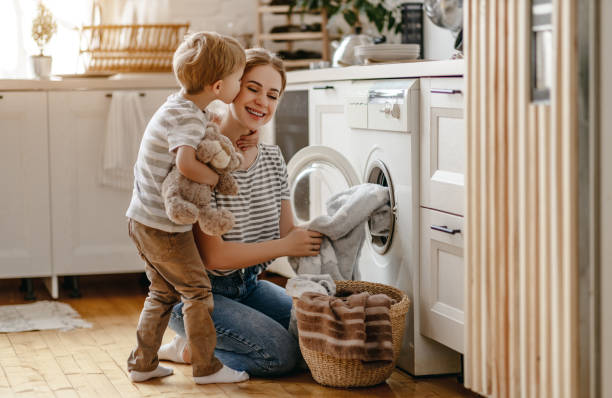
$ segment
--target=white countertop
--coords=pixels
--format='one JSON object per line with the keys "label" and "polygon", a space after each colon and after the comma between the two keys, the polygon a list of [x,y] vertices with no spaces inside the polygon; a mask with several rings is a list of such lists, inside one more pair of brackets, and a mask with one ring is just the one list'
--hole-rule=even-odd
{"label": "white countertop", "polygon": [[[439,76],[462,76],[464,72],[464,60],[445,60],[443,61],[427,61],[359,66],[294,71],[287,73],[287,84],[293,84],[328,81],[391,78],[428,77]],[[0,79],[0,91],[35,91],[58,90],[104,90],[172,88],[179,88],[173,75],[169,73],[151,73],[149,74],[128,74],[118,75],[108,78],[95,77],[85,78],[53,78],[49,80],[27,79]]]}
{"label": "white countertop", "polygon": [[109,78],[96,77],[84,78],[53,78],[48,80],[30,79],[0,79],[0,91],[33,91],[56,90],[110,90],[133,89],[178,88],[178,85],[172,73],[152,73],[148,74],[130,74],[116,75]]}
{"label": "white countertop", "polygon": [[423,77],[446,76],[462,76],[464,73],[464,60],[457,60],[429,61],[420,61],[404,63],[380,64],[309,70],[301,70],[289,72],[287,76],[287,84],[294,84],[314,82],[365,79],[394,78]]}

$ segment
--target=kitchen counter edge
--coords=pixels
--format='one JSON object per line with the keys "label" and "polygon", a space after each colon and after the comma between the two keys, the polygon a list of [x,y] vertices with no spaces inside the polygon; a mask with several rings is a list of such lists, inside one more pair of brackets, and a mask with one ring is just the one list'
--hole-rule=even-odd
{"label": "kitchen counter edge", "polygon": [[330,68],[310,70],[304,70],[292,71],[287,73],[287,84],[295,84],[317,82],[348,80],[394,78],[429,77],[454,76],[464,76],[464,59],[457,60],[423,61],[402,63],[382,64],[378,64],[359,66],[353,66],[338,68]]}
{"label": "kitchen counter edge", "polygon": [[89,78],[74,78],[45,80],[41,79],[0,79],[0,91],[51,91],[74,90],[115,90],[138,89],[166,89],[179,88],[178,84],[172,74],[163,75],[136,77],[132,78],[128,76],[117,79],[93,77]]}

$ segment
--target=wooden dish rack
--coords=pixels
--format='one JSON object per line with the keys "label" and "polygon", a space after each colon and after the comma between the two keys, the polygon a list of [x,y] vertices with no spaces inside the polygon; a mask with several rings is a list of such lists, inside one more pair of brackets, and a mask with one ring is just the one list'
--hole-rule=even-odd
{"label": "wooden dish rack", "polygon": [[173,55],[189,28],[189,23],[183,24],[140,24],[118,25],[98,25],[82,26],[81,31],[81,47],[79,53],[85,67],[85,72],[112,72],[116,73],[133,72],[171,72]]}

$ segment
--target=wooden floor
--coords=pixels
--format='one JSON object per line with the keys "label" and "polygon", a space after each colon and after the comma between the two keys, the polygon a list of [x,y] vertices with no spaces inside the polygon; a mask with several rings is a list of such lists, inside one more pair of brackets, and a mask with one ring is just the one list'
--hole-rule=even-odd
{"label": "wooden floor", "polygon": [[[349,389],[334,389],[320,386],[305,371],[275,379],[263,379],[255,378],[243,383],[200,386],[194,384],[191,377],[191,369],[188,365],[171,364],[175,371],[174,375],[146,383],[132,384],[126,375],[126,359],[135,342],[135,328],[146,292],[139,282],[139,275],[114,276],[82,277],[80,281],[83,298],[69,298],[66,290],[61,291],[60,301],[68,303],[86,320],[93,324],[93,328],[68,331],[40,331],[0,334],[0,397],[103,397],[166,397],[205,396],[213,398],[264,396],[269,397],[417,397],[477,397],[457,384],[456,377],[414,378],[397,369],[387,382],[373,388]],[[0,305],[26,303],[19,289],[20,280],[0,280]],[[41,282],[36,280],[34,284],[38,300],[50,299]],[[173,332],[168,330],[164,337],[165,343],[172,338]]]}

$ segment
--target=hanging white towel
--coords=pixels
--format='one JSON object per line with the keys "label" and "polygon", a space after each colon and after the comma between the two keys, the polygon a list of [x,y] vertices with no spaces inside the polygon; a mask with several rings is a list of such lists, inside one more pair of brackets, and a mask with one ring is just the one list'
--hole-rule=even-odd
{"label": "hanging white towel", "polygon": [[144,114],[140,104],[140,100],[138,92],[122,91],[113,92],[107,120],[106,136],[104,141],[100,182],[103,185],[125,190],[133,190],[133,168],[136,161],[140,143],[146,124]]}

